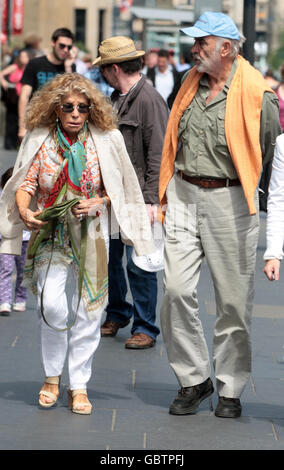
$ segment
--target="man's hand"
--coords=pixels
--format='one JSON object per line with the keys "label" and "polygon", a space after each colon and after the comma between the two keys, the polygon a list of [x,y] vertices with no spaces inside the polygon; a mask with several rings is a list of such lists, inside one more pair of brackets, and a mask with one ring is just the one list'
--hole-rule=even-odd
{"label": "man's hand", "polygon": [[275,258],[273,259],[267,260],[264,268],[264,272],[267,277],[270,281],[276,280],[278,281],[279,280],[280,264],[280,260]]}
{"label": "man's hand", "polygon": [[76,57],[75,56],[74,51],[71,49],[67,58],[65,59],[64,64],[65,68],[65,72],[72,72],[72,66],[75,62]]}

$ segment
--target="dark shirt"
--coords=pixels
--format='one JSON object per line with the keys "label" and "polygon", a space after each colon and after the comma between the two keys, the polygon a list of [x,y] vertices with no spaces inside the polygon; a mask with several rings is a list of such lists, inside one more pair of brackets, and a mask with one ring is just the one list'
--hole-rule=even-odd
{"label": "dark shirt", "polygon": [[[25,69],[21,82],[23,85],[26,84],[30,85],[32,88],[32,93],[33,93],[40,88],[47,82],[52,79],[58,74],[65,73],[65,67],[64,63],[57,65],[52,63],[48,60],[46,56],[35,58],[30,60]],[[73,63],[72,68],[72,72],[76,71],[76,67]]]}

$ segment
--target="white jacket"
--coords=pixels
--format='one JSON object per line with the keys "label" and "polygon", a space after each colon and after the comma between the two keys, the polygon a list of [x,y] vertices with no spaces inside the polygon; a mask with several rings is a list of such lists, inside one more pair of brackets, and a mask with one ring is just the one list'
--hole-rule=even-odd
{"label": "white jacket", "polygon": [[[133,246],[138,255],[143,255],[153,253],[155,249],[151,231],[151,226],[138,180],[127,152],[122,134],[117,129],[106,132],[96,129],[93,125],[88,125],[96,147],[104,186],[111,201],[111,211],[110,230],[112,234],[118,232],[118,225],[124,242]],[[16,191],[23,182],[34,158],[49,133],[48,128],[39,128],[27,133],[22,143],[15,163],[13,175],[5,186],[0,198],[0,231],[2,238],[0,253],[21,254],[22,232],[25,226],[19,215],[15,200]],[[36,194],[31,203],[31,208],[36,208]]]}
{"label": "white jacket", "polygon": [[266,250],[264,254],[264,260],[276,258],[282,261],[283,255],[284,231],[284,133],[277,137],[272,167],[272,172],[269,187],[269,192],[267,208],[266,242]]}

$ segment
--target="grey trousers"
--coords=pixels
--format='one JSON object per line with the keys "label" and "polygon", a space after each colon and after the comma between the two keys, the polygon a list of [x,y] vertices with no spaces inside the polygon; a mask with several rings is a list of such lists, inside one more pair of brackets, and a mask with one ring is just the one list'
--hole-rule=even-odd
{"label": "grey trousers", "polygon": [[[248,380],[251,370],[251,351],[250,332],[254,287],[254,276],[259,226],[259,215],[249,216],[248,207],[241,186],[212,189],[204,189],[182,180],[175,174],[169,184],[167,191],[168,202],[165,220],[166,239],[165,244],[165,270],[164,283],[165,293],[161,313],[161,326],[170,364],[181,387],[195,386],[206,380],[211,375],[209,354],[198,312],[197,288],[202,260],[206,258],[214,284],[216,305],[216,319],[213,344],[213,361],[217,388],[219,396],[239,398]],[[258,203],[256,195],[256,208]]]}

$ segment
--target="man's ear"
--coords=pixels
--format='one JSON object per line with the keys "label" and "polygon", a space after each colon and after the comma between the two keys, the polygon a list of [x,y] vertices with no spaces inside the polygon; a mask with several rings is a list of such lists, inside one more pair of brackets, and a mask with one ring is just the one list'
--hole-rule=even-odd
{"label": "man's ear", "polygon": [[117,74],[119,72],[120,68],[117,64],[112,64],[112,69],[115,74]]}
{"label": "man's ear", "polygon": [[230,53],[232,49],[232,45],[230,41],[228,40],[226,41],[224,41],[221,47],[220,52],[221,56],[224,57],[228,56]]}

